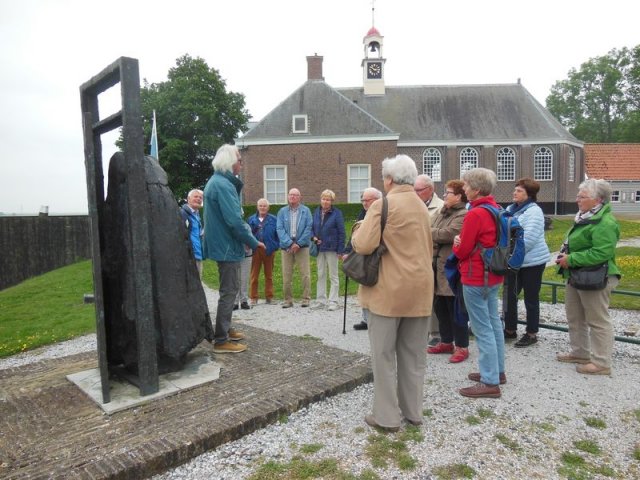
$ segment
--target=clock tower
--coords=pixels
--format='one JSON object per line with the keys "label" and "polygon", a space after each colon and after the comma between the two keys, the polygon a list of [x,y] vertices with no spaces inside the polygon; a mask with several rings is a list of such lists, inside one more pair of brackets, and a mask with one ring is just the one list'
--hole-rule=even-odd
{"label": "clock tower", "polygon": [[378,30],[373,26],[367,33],[363,40],[364,48],[364,58],[362,59],[364,95],[385,95],[384,74],[384,65],[386,60],[382,57],[383,37]]}

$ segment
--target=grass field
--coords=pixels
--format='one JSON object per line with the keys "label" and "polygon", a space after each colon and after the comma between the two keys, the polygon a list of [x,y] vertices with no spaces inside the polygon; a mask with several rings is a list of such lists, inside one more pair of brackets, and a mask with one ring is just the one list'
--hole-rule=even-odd
{"label": "grass field", "polygon": [[[0,358],[95,331],[95,305],[83,303],[83,294],[93,292],[91,261],[83,261],[25,281],[13,287],[0,291]],[[617,248],[617,262],[624,274],[618,289],[640,292],[640,248],[630,247]],[[558,250],[572,221],[572,217],[554,218],[554,228],[546,233],[547,242],[553,252]],[[612,295],[611,307],[640,310],[640,297]],[[640,221],[620,220],[622,238],[640,237]],[[206,260],[204,268],[204,282],[212,288],[217,288],[218,284],[216,263]],[[282,282],[280,258],[277,253],[274,275],[275,299],[282,299]],[[317,278],[315,260],[311,259],[311,297],[315,296]],[[555,273],[555,268],[550,267],[545,271],[544,280],[561,281],[561,277]],[[295,298],[300,298],[301,290],[299,275],[295,274],[293,289]],[[551,288],[543,286],[541,301],[551,301]],[[353,282],[349,282],[348,294],[355,294],[358,286]],[[340,273],[341,296],[344,295],[344,275]],[[564,295],[563,288],[558,288],[559,301],[563,301]],[[261,279],[260,292],[263,287]]]}

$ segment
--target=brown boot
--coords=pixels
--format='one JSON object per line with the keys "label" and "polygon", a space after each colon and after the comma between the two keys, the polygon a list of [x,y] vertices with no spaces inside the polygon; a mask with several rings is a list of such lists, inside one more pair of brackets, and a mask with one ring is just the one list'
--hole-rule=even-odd
{"label": "brown boot", "polygon": [[[469,373],[468,375],[468,379],[475,382],[480,382],[481,380],[481,376],[479,372],[475,372],[473,373]],[[502,384],[506,384],[507,382],[506,374],[502,371],[499,375],[499,382],[502,386]]]}
{"label": "brown boot", "polygon": [[215,344],[213,349],[214,353],[220,354],[225,353],[239,353],[244,351],[248,348],[246,345],[229,341],[219,344]]}

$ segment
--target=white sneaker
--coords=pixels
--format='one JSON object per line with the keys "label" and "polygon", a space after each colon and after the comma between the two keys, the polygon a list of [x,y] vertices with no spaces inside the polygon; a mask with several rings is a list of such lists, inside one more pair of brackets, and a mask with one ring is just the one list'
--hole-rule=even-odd
{"label": "white sneaker", "polygon": [[338,310],[339,307],[337,303],[333,302],[331,302],[328,307],[327,309],[330,311],[333,311]]}
{"label": "white sneaker", "polygon": [[325,308],[325,307],[324,303],[320,302],[315,302],[310,308],[310,310],[321,310]]}

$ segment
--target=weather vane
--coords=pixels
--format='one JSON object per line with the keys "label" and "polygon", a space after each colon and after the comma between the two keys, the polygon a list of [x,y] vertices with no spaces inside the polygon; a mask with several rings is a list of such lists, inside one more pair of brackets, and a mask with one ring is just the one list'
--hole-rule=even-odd
{"label": "weather vane", "polygon": [[375,0],[371,0],[372,10],[372,26],[375,26]]}

